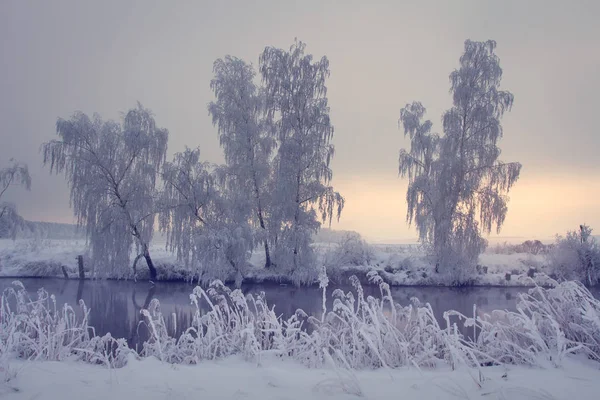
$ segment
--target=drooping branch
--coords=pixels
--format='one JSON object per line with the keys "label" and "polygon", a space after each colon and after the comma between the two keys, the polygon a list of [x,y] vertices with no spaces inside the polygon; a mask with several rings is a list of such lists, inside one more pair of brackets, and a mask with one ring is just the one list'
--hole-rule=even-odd
{"label": "drooping branch", "polygon": [[156,279],[156,272],[148,250],[153,235],[155,214],[159,211],[155,190],[158,172],[165,159],[169,131],[157,127],[149,110],[145,109],[138,102],[138,107],[126,113],[122,122],[104,121],[96,114],[93,119],[77,111],[69,120],[59,119],[56,126],[59,139],[43,144],[44,165],[48,165],[51,173],[64,174],[70,187],[71,204],[79,225],[85,225],[94,262],[98,267],[96,271],[107,276],[121,277],[130,272],[128,268],[130,252],[133,245],[145,255],[152,279]]}

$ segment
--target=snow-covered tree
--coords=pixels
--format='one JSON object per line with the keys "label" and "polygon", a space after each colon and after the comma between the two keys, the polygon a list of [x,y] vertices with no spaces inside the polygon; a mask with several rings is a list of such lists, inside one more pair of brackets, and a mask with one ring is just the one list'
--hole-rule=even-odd
{"label": "snow-covered tree", "polygon": [[600,245],[595,238],[591,235],[592,229],[586,225],[580,225],[579,231],[568,231],[566,237],[557,236],[555,244],[549,254],[549,263],[555,275],[560,279],[571,280],[575,279],[583,282],[588,285],[594,285],[600,283]]}
{"label": "snow-covered tree", "polygon": [[400,111],[400,123],[411,142],[410,151],[401,150],[399,160],[399,175],[409,178],[407,221],[416,225],[421,241],[431,244],[438,267],[454,273],[458,283],[476,262],[478,256],[487,244],[481,233],[489,233],[494,228],[499,232],[507,213],[508,192],[519,177],[521,164],[514,162],[506,163],[499,160],[500,150],[497,144],[503,133],[500,121],[505,111],[510,110],[514,98],[510,92],[499,90],[502,74],[498,57],[494,52],[496,45],[495,41],[477,42],[467,40],[460,61],[460,67],[450,74],[453,107],[443,114],[443,136],[431,132],[432,125],[430,121],[423,121],[426,109],[418,102],[410,104]]}
{"label": "snow-covered tree", "polygon": [[156,186],[160,168],[165,160],[168,140],[168,130],[157,127],[151,112],[138,104],[137,108],[132,109],[125,114],[122,122],[104,121],[97,114],[92,118],[78,111],[69,120],[61,119],[57,121],[57,134],[60,139],[43,144],[44,165],[49,165],[51,173],[64,173],[70,187],[70,198],[78,224],[86,227],[96,274],[122,277],[128,275],[130,254],[134,244],[137,252],[146,260],[152,280],[156,279],[156,270],[149,252],[149,245],[153,235],[155,219],[158,207],[156,201]]}
{"label": "snow-covered tree", "polygon": [[26,164],[20,163],[10,158],[10,166],[0,169],[0,238],[5,237],[15,237],[17,230],[24,225],[24,219],[18,214],[16,205],[11,202],[2,201],[2,198],[11,186],[21,186],[28,190],[31,188],[31,178]]}
{"label": "snow-covered tree", "polygon": [[273,167],[274,179],[272,206],[270,221],[272,240],[276,247],[275,263],[279,265],[289,265],[299,274],[305,273],[313,265],[314,259],[311,247],[312,234],[320,228],[320,221],[331,221],[335,214],[339,219],[344,203],[343,197],[330,186],[332,175],[330,162],[334,154],[334,148],[331,142],[334,130],[330,120],[326,83],[330,73],[328,60],[325,56],[315,62],[311,54],[305,54],[305,44],[297,41],[287,50],[267,46],[260,57],[260,71],[264,85],[267,116],[278,145]]}
{"label": "snow-covered tree", "polygon": [[263,243],[265,255],[265,267],[269,268],[272,264],[267,231],[270,201],[269,192],[272,174],[270,162],[275,143],[268,131],[264,119],[264,95],[254,82],[255,72],[252,66],[235,57],[228,56],[223,59],[218,59],[214,64],[214,77],[210,84],[216,99],[207,106],[214,125],[217,126],[228,170],[230,183],[239,191],[246,194],[247,199],[253,209],[252,217],[253,225],[257,227],[258,241]]}
{"label": "snow-covered tree", "polygon": [[200,280],[207,282],[216,279],[224,279],[233,275],[240,284],[253,246],[253,232],[249,222],[252,211],[245,192],[238,190],[228,190],[228,168],[215,166],[200,161],[200,149],[187,149],[183,152],[175,154],[173,161],[165,163],[163,170],[164,189],[163,196],[164,211],[160,217],[161,229],[167,233],[167,244],[172,251],[176,251],[179,260],[183,261],[190,268],[196,268]]}
{"label": "snow-covered tree", "polygon": [[175,154],[172,162],[166,162],[163,167],[162,176],[164,187],[162,194],[162,203],[169,206],[159,216],[160,227],[167,235],[167,245],[171,251],[176,252],[179,261],[183,261],[186,266],[192,265],[197,252],[195,248],[195,236],[198,230],[206,224],[206,213],[216,194],[216,184],[208,163],[200,161],[200,150],[186,148],[184,152]]}

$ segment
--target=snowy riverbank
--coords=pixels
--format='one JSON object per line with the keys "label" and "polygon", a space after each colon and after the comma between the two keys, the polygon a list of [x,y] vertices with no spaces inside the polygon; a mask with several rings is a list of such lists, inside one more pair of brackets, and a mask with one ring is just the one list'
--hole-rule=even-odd
{"label": "snowy riverbank", "polygon": [[[347,283],[350,276],[355,275],[363,278],[369,270],[376,270],[388,284],[396,286],[409,285],[443,285],[447,284],[442,275],[435,273],[433,265],[429,262],[421,249],[415,245],[377,245],[371,246],[372,253],[365,265],[351,265],[331,258],[336,256],[335,252],[331,252],[332,244],[317,244],[318,252],[322,260],[326,264],[329,278],[336,283]],[[78,276],[76,256],[85,252],[85,240],[78,240],[20,239],[15,241],[6,239],[0,239],[0,277],[64,277],[65,271],[71,279]],[[530,286],[535,285],[551,286],[554,282],[549,278],[544,255],[534,255],[526,253],[504,254],[495,254],[490,252],[481,254],[479,272],[473,276],[472,284],[478,286]],[[170,252],[166,250],[164,244],[154,244],[150,250],[158,270],[159,280],[191,280],[190,272],[177,262],[176,257]],[[251,258],[251,264],[244,273],[244,281],[248,283],[278,282],[283,283],[292,283],[289,274],[275,269],[264,269],[262,255],[258,253]],[[138,279],[145,279],[148,273],[142,261],[138,270]]]}
{"label": "snowy riverbank", "polygon": [[[346,375],[340,378],[333,369],[310,369],[291,361],[284,361],[270,357],[263,359],[260,366],[235,357],[188,366],[163,363],[154,358],[138,360],[132,356],[124,368],[109,370],[102,367],[73,362],[16,362],[13,366],[20,371],[16,378],[0,388],[0,397],[7,400],[32,399],[48,400],[77,399],[142,399],[147,400],[182,399],[302,399],[360,399],[353,393]],[[431,370],[403,369],[354,371],[353,387],[360,388],[364,399],[408,399],[423,400],[461,398],[512,399],[572,399],[575,394],[578,400],[597,399],[600,388],[598,365],[577,359],[567,359],[561,368],[530,368],[518,366],[501,366],[484,368],[484,379],[479,388],[477,371],[464,367],[453,371],[448,367]]]}
{"label": "snowy riverbank", "polygon": [[[277,317],[261,296],[243,296],[240,291],[230,291],[215,281],[208,291],[196,287],[190,297],[194,304],[209,299],[210,311],[195,313],[187,331],[177,338],[168,335],[158,301],[153,301],[142,313],[152,334],[139,353],[128,347],[124,339],[115,340],[111,335],[93,336],[87,318],[78,319],[72,308],[56,309],[53,296],[42,290],[36,299],[30,299],[20,284],[2,293],[0,327],[0,393],[3,399],[132,399],[198,398],[219,399],[391,399],[484,398],[491,399],[571,399],[576,392],[578,399],[596,399],[600,386],[597,379],[599,372],[600,302],[577,282],[566,282],[554,289],[533,288],[528,295],[519,295],[521,312],[496,311],[469,320],[477,326],[478,332],[474,341],[465,338],[446,321],[446,326],[438,324],[429,305],[418,303],[404,308],[393,301],[385,285],[374,277],[384,296],[380,299],[364,298],[359,284],[355,284],[355,293],[334,291],[335,305],[322,319],[308,318],[301,309],[285,321]],[[303,321],[314,327],[310,333],[303,327]]]}

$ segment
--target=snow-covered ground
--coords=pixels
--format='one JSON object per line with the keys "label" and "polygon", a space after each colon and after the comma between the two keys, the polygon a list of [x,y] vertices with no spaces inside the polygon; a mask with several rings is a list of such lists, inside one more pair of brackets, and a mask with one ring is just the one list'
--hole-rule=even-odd
{"label": "snow-covered ground", "polygon": [[[19,239],[15,240],[5,239],[0,239],[0,276],[11,277],[63,277],[61,266],[65,266],[70,276],[77,277],[77,255],[85,255],[86,243],[84,239],[74,240],[42,239]],[[160,265],[176,265],[176,258],[173,254],[166,250],[164,244],[156,243],[151,249],[153,260]]]}
{"label": "snow-covered ground", "polygon": [[288,360],[265,359],[258,365],[233,357],[218,361],[209,361],[190,366],[162,363],[154,358],[137,360],[132,356],[126,367],[109,370],[103,367],[74,362],[15,362],[14,367],[20,370],[16,378],[0,388],[0,397],[7,400],[30,399],[48,400],[79,399],[142,399],[146,400],[159,399],[281,399],[388,399],[421,400],[444,399],[508,399],[512,400],[531,399],[597,399],[600,388],[598,381],[600,374],[598,365],[575,359],[566,360],[562,367],[545,369],[514,366],[487,367],[483,370],[484,378],[480,388],[478,372],[463,367],[451,372],[450,367],[420,371],[416,369],[374,370],[355,371],[352,378],[347,372],[339,375],[332,369],[310,369]]}
{"label": "snow-covered ground", "polygon": [[[16,240],[0,239],[0,277],[62,277],[64,267],[70,277],[77,277],[77,266],[76,255],[85,254],[85,240],[20,239]],[[369,270],[377,270],[385,281],[393,285],[445,285],[443,277],[435,273],[433,265],[418,245],[374,245],[369,247],[372,253],[368,260],[361,265],[333,261],[328,264],[328,274],[333,282],[345,282],[353,274],[363,278]],[[548,276],[545,256],[522,253],[508,254],[495,254],[490,251],[481,255],[479,272],[473,276],[473,284],[484,286],[531,286],[535,283],[539,285],[551,285],[552,281]],[[159,271],[159,279],[181,280],[190,277],[184,267],[178,264],[175,256],[165,249],[164,243],[155,243],[151,248],[151,253]],[[276,269],[267,270],[262,267],[264,263],[264,255],[258,252],[251,257],[252,266],[245,272],[245,280],[253,282],[273,281],[278,282],[287,282],[290,278]],[[323,260],[338,256],[334,251],[336,244],[326,243],[317,243],[315,247]],[[533,279],[527,275],[531,269],[535,270]],[[145,274],[145,268],[140,268],[141,272]]]}

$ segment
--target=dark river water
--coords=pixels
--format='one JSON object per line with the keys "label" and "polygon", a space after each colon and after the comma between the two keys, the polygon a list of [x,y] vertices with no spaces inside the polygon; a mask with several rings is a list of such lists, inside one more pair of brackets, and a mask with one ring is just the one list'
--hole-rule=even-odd
{"label": "dark river water", "polygon": [[[126,338],[133,348],[148,336],[144,324],[140,325],[140,309],[146,306],[153,297],[160,301],[162,312],[166,319],[170,335],[178,335],[189,326],[194,309],[190,302],[189,296],[195,286],[184,283],[159,283],[155,287],[146,282],[120,281],[107,281],[48,279],[27,278],[20,279],[34,300],[40,287],[55,295],[59,306],[67,302],[75,308],[79,299],[83,299],[90,311],[90,319],[89,324],[95,328],[96,334],[103,335],[109,331],[115,338]],[[516,310],[517,293],[525,292],[527,288],[482,287],[460,288],[432,287],[395,287],[391,289],[394,300],[401,305],[409,305],[411,297],[416,297],[423,303],[430,302],[437,320],[444,326],[443,313],[448,310],[456,310],[468,316],[473,315],[473,305],[477,304],[478,314],[491,312],[496,309]],[[241,289],[245,294],[265,292],[267,301],[270,306],[274,305],[276,314],[287,318],[299,308],[303,309],[309,315],[320,316],[322,312],[321,291],[316,287],[304,287],[282,286],[274,284],[260,285],[243,285]],[[379,296],[379,289],[374,286],[364,286],[365,295]],[[338,287],[346,291],[351,290],[350,286],[329,286],[328,291],[328,310],[331,306],[330,293]],[[0,290],[4,290],[14,279],[0,278]],[[593,288],[591,293],[600,298],[600,288]],[[177,324],[173,323],[172,314],[176,314]]]}

